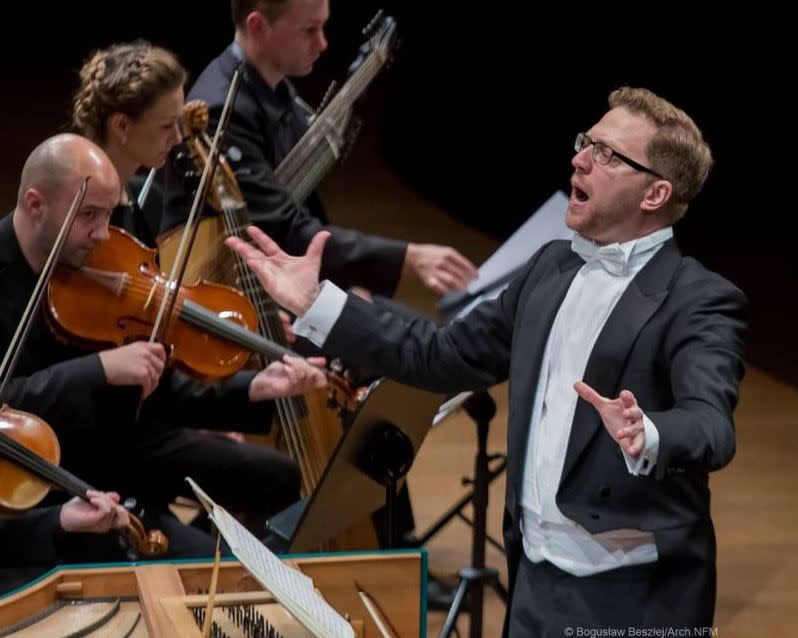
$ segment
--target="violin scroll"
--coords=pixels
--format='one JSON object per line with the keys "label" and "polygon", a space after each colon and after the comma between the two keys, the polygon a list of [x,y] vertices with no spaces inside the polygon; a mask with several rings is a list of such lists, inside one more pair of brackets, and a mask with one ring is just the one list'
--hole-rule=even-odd
{"label": "violin scroll", "polygon": [[155,529],[146,530],[141,520],[133,514],[129,512],[129,523],[123,532],[133,551],[138,555],[147,558],[153,558],[161,556],[167,551],[169,544],[168,538],[161,530]]}
{"label": "violin scroll", "polygon": [[209,122],[209,113],[207,103],[201,100],[193,100],[186,103],[183,108],[183,117],[182,122],[183,134],[185,138],[193,138],[206,132]]}
{"label": "violin scroll", "polygon": [[348,417],[355,412],[360,401],[360,391],[353,389],[352,385],[346,377],[345,371],[342,363],[338,358],[331,362],[327,375],[327,406],[332,410],[338,414],[341,419]]}
{"label": "violin scroll", "polygon": [[[183,108],[182,126],[185,145],[198,173],[203,171],[208,160],[212,143],[206,132],[209,122],[209,112],[207,103],[201,100],[193,100],[186,103]],[[224,212],[226,208],[243,204],[244,198],[236,179],[235,175],[224,154],[220,152],[219,159],[219,164],[213,176],[213,182],[208,192],[207,203],[218,212]]]}

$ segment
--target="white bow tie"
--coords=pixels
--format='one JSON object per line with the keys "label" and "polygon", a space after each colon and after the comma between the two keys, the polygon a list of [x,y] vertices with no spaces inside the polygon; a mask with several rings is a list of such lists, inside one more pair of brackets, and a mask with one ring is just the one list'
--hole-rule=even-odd
{"label": "white bow tie", "polygon": [[611,274],[618,276],[622,276],[627,274],[629,266],[629,257],[632,251],[624,252],[618,243],[608,245],[604,246],[600,246],[576,233],[572,240],[572,250],[575,252],[588,263],[599,261],[604,268]]}

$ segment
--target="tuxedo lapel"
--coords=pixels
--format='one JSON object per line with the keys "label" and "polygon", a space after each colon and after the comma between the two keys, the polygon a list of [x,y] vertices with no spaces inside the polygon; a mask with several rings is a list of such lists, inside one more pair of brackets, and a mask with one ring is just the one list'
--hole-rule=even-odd
{"label": "tuxedo lapel", "polygon": [[[558,311],[575,275],[584,262],[580,257],[568,249],[567,253],[552,260],[538,278],[538,283],[533,285],[516,319],[513,353],[515,372],[512,377],[511,414],[508,424],[508,450],[514,450],[508,457],[508,484],[513,486],[516,494],[520,493],[522,472],[532,409],[542,361],[550,331]],[[514,504],[509,504],[511,512]]]}
{"label": "tuxedo lapel", "polygon": [[[603,396],[615,398],[621,389],[618,385],[631,349],[641,330],[667,297],[671,280],[682,258],[674,240],[670,239],[657,253],[628,286],[613,310],[598,337],[588,360],[583,380]],[[603,426],[599,415],[593,406],[579,398],[575,411],[561,481],[565,480],[583,451],[599,428]]]}

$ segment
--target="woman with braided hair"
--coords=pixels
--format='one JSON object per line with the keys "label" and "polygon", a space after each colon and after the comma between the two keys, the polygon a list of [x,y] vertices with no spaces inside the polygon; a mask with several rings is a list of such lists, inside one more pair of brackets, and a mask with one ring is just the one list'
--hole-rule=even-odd
{"label": "woman with braided hair", "polygon": [[75,130],[100,145],[116,166],[122,184],[127,185],[122,194],[122,207],[111,222],[132,231],[141,241],[154,248],[159,223],[160,205],[147,208],[148,213],[137,210],[132,195],[141,183],[135,177],[140,168],[160,168],[164,164],[171,149],[181,141],[179,122],[184,101],[184,89],[187,73],[172,52],[141,40],[130,43],[116,44],[93,53],[80,70],[80,85],[74,97],[72,119]]}

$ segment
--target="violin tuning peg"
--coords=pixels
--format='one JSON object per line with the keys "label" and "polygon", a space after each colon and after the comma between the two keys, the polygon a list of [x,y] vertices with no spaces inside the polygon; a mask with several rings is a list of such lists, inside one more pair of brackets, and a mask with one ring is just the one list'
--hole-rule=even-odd
{"label": "violin tuning peg", "polygon": [[329,366],[332,371],[343,375],[344,370],[344,366],[343,361],[339,358],[335,358],[330,362]]}
{"label": "violin tuning peg", "polygon": [[331,100],[332,97],[337,84],[336,81],[333,80],[330,84],[325,93],[316,111],[317,115],[321,113],[327,106]]}
{"label": "violin tuning peg", "polygon": [[379,22],[382,18],[384,12],[381,8],[372,19],[366,26],[362,31],[363,36],[369,38],[373,35]]}

